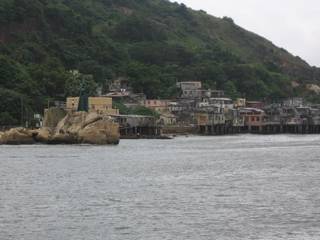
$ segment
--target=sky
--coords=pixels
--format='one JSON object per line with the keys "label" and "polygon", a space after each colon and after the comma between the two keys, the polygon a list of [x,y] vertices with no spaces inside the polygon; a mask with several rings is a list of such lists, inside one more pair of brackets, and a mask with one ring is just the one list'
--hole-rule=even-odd
{"label": "sky", "polygon": [[311,65],[320,67],[320,0],[176,0],[177,2],[182,3],[192,8],[197,10],[201,9],[212,15],[219,17],[227,16],[233,18],[236,24],[248,30],[256,33],[266,38],[271,41],[276,45],[284,48],[294,55],[299,56]]}

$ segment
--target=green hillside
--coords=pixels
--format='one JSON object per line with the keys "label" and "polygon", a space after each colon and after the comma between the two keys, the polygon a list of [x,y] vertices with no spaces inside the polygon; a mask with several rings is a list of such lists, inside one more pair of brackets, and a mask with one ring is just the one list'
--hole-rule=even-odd
{"label": "green hillside", "polygon": [[223,89],[232,97],[244,96],[250,99],[274,99],[291,96],[304,95],[316,100],[317,96],[307,91],[306,84],[317,84],[320,79],[320,70],[310,66],[298,57],[293,56],[283,49],[278,48],[269,41],[236,25],[231,18],[216,18],[201,11],[194,11],[183,5],[163,0],[0,0],[0,99],[2,103],[0,107],[0,124],[17,124],[21,116],[21,102],[25,113],[42,110],[49,100],[58,100],[77,91],[78,80],[69,71],[78,69],[81,73],[94,76],[85,78],[89,86],[98,86],[105,90],[109,82],[118,77],[127,77],[135,91],[139,92],[143,91],[149,98],[165,98],[174,97],[176,93],[175,85],[176,81],[197,80],[203,81],[206,87]]}

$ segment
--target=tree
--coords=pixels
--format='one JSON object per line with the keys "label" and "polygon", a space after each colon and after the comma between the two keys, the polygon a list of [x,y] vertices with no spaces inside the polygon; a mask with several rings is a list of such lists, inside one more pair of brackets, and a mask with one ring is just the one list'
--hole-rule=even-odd
{"label": "tree", "polygon": [[130,114],[138,115],[151,116],[158,118],[160,117],[160,114],[153,110],[145,107],[143,106],[138,106],[140,107],[133,108],[130,112]]}
{"label": "tree", "polygon": [[226,95],[234,100],[239,97],[239,92],[238,94],[237,89],[235,85],[232,81],[227,81],[224,86],[224,90]]}
{"label": "tree", "polygon": [[66,96],[79,96],[81,88],[82,87],[83,88],[83,92],[87,94],[89,96],[95,96],[97,93],[97,87],[98,87],[94,80],[92,75],[86,75],[82,74],[75,70],[71,71],[69,76],[66,82],[65,93]]}

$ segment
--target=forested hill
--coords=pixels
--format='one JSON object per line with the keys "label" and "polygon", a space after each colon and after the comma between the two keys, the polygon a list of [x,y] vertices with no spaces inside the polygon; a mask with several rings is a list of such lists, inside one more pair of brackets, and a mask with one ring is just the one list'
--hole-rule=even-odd
{"label": "forested hill", "polygon": [[320,70],[310,66],[298,57],[294,57],[285,50],[276,47],[269,41],[236,25],[231,18],[216,18],[201,11],[194,11],[182,5],[164,0],[0,0],[0,101],[0,123],[8,122],[13,123],[20,118],[21,100],[29,112],[42,109],[48,99],[60,99],[76,91],[77,80],[70,74],[70,70],[78,70],[82,73],[93,75],[93,79],[87,78],[91,86],[99,86],[106,90],[107,82],[120,77],[127,77],[135,90],[144,92],[150,98],[167,98],[175,95],[175,82],[182,80],[202,80],[206,87],[224,89],[231,97],[244,96],[250,99],[275,99],[281,97],[301,95],[317,98],[305,89],[308,84],[317,84],[320,79]]}

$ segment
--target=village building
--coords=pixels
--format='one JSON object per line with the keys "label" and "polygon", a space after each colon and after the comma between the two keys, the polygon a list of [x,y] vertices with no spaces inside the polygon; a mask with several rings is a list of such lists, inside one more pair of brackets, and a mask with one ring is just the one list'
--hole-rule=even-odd
{"label": "village building", "polygon": [[237,108],[245,108],[246,106],[246,99],[244,98],[238,98],[234,103],[234,107]]}
{"label": "village building", "polygon": [[[119,114],[119,110],[113,108],[112,99],[113,98],[103,97],[89,97],[88,100],[88,111],[91,112],[95,112],[99,114],[108,115],[117,115]],[[68,97],[67,99],[66,106],[66,110],[69,111],[78,111],[79,103],[79,97]]]}
{"label": "village building", "polygon": [[285,107],[302,107],[304,105],[304,101],[303,98],[295,97],[297,98],[290,98],[283,101],[282,105]]}
{"label": "village building", "polygon": [[178,102],[172,102],[172,101],[168,103],[168,111],[171,113],[175,114],[181,112],[182,112],[183,108],[183,106]]}
{"label": "village building", "polygon": [[179,82],[178,81],[177,86],[181,91],[181,93],[180,98],[185,99],[198,99],[202,100],[204,98],[219,97],[223,97],[224,95],[224,91],[219,90],[215,90],[207,89],[208,90],[202,89],[202,83],[197,81],[193,81],[195,82]]}
{"label": "village building", "polygon": [[149,99],[144,101],[144,106],[157,112],[161,114],[164,113],[168,113],[169,111],[169,105],[170,101],[168,100],[167,100]]}
{"label": "village building", "polygon": [[124,78],[119,78],[113,81],[113,82],[109,84],[109,92],[129,92],[133,89],[130,88],[128,79]]}
{"label": "village building", "polygon": [[145,137],[156,136],[160,136],[162,132],[161,126],[157,123],[157,119],[156,118],[151,116],[133,115],[116,115],[112,116],[117,123],[119,123],[120,127],[120,134],[122,138],[136,138]]}
{"label": "village building", "polygon": [[208,105],[211,105],[219,107],[224,109],[225,113],[226,112],[229,110],[234,108],[234,106],[233,101],[229,98],[208,98],[203,100],[203,103],[208,103]]}
{"label": "village building", "polygon": [[245,125],[245,118],[241,113],[239,109],[231,109],[228,114],[231,115],[230,118],[232,122],[232,127],[236,129],[239,132],[241,132],[241,129],[243,129]]}
{"label": "village building", "polygon": [[310,114],[311,116],[309,124],[313,126],[320,126],[320,108],[311,108],[310,110]]}
{"label": "village building", "polygon": [[198,109],[195,111],[194,116],[197,125],[201,134],[208,134],[212,135],[217,134],[224,134],[226,129],[226,120],[223,108],[219,106],[209,105],[206,103],[201,103],[203,104],[199,104]]}
{"label": "village building", "polygon": [[213,90],[207,89],[209,90],[197,89],[191,89],[187,90],[183,90],[180,97],[186,99],[199,99],[215,97],[222,97],[224,96],[224,92],[219,90]]}
{"label": "village building", "polygon": [[160,125],[165,126],[169,126],[176,125],[177,123],[177,118],[174,114],[170,113],[163,113],[165,114],[161,114],[159,122]]}
{"label": "village building", "polygon": [[246,108],[250,108],[263,109],[265,105],[263,102],[259,101],[246,101]]}
{"label": "village building", "polygon": [[146,100],[146,95],[142,93],[135,93],[133,92],[131,87],[130,87],[128,79],[124,78],[119,78],[110,83],[109,86],[109,92],[101,96],[112,98],[114,102],[115,101],[123,103],[127,108],[142,106],[140,105],[144,105],[144,101]]}
{"label": "village building", "polygon": [[202,82],[200,81],[188,81],[184,82],[178,82],[176,86],[183,91],[186,90],[192,90],[201,89],[202,87]]}
{"label": "village building", "polygon": [[265,116],[266,116],[264,111],[260,109],[254,108],[242,108],[241,110],[240,108],[240,113],[244,118],[245,124],[244,124],[247,131],[254,133],[262,133],[263,127],[265,123]]}

